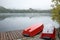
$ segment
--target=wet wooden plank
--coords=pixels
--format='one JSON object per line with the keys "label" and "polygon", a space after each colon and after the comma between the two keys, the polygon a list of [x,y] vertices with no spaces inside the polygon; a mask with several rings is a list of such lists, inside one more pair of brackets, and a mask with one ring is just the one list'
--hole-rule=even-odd
{"label": "wet wooden plank", "polygon": [[0,34],[0,40],[1,40],[1,32]]}
{"label": "wet wooden plank", "polygon": [[3,33],[3,39],[6,40],[7,40],[6,37],[5,33]]}
{"label": "wet wooden plank", "polygon": [[1,33],[1,40],[3,40],[3,33]]}
{"label": "wet wooden plank", "polygon": [[10,32],[7,33],[8,36],[8,40],[12,40]]}
{"label": "wet wooden plank", "polygon": [[9,40],[8,37],[7,31],[5,34],[6,40]]}
{"label": "wet wooden plank", "polygon": [[15,39],[14,38],[11,31],[10,33],[9,33],[9,34],[11,38],[11,40]]}
{"label": "wet wooden plank", "polygon": [[15,40],[16,38],[15,33],[13,31],[12,34],[14,38]]}

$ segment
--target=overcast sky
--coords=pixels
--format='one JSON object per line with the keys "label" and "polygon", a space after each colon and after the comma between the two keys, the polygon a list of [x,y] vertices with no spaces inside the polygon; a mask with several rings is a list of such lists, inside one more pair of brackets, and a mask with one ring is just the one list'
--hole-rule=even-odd
{"label": "overcast sky", "polygon": [[50,9],[51,7],[51,0],[0,0],[0,6],[3,6],[7,8],[16,9],[27,9],[31,8],[36,9]]}

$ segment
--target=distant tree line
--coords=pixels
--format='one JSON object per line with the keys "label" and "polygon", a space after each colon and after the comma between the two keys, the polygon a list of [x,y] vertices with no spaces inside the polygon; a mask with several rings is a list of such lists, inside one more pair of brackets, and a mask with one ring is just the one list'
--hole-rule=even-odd
{"label": "distant tree line", "polygon": [[22,9],[24,10],[12,9],[7,9],[1,6],[0,7],[0,13],[50,13],[52,11],[48,10],[38,10],[30,8],[28,10]]}

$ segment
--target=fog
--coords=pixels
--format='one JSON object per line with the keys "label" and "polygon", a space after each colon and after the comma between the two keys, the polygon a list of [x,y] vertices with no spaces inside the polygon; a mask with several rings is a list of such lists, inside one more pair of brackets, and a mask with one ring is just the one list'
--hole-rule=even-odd
{"label": "fog", "polygon": [[52,2],[51,1],[53,0],[0,0],[0,6],[3,6],[7,8],[14,9],[27,9],[31,8],[36,9],[51,9],[51,6]]}

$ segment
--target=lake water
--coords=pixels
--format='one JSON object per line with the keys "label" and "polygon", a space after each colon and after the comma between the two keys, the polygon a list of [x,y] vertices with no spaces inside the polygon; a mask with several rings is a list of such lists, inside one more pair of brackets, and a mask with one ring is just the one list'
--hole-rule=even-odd
{"label": "lake water", "polygon": [[20,17],[15,16],[17,17],[13,16],[15,17],[7,17],[2,20],[0,20],[0,32],[8,31],[17,30],[21,30],[26,28],[34,24],[39,23],[44,23],[44,25],[47,25],[49,23],[55,25],[56,28],[58,28],[58,26],[57,22],[52,21],[51,17],[49,16],[39,16],[33,17],[31,18],[27,16],[26,17],[18,16]]}

